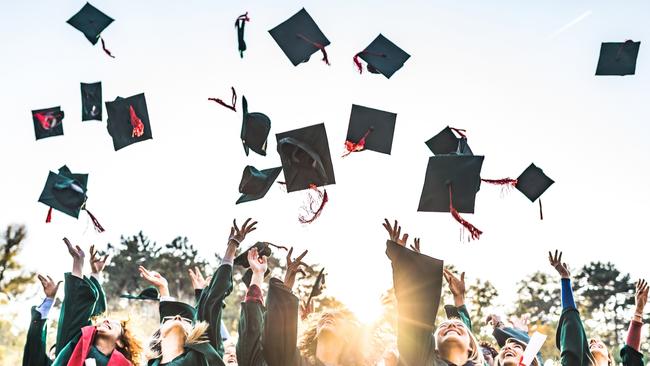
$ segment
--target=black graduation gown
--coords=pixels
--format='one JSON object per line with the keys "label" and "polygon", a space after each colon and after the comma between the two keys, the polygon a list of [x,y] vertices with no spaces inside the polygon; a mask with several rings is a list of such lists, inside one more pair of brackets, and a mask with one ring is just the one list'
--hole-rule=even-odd
{"label": "black graduation gown", "polygon": [[47,329],[46,325],[47,319],[42,319],[40,312],[36,311],[36,307],[31,307],[31,319],[30,326],[27,333],[26,342],[24,347],[23,360],[22,366],[49,366],[52,364],[52,360],[47,356],[46,345],[46,337]]}
{"label": "black graduation gown", "polygon": [[267,366],[263,353],[262,342],[262,335],[264,327],[264,318],[266,311],[264,305],[256,301],[242,302],[241,305],[240,319],[238,327],[238,332],[239,336],[236,348],[237,352],[238,366]]}

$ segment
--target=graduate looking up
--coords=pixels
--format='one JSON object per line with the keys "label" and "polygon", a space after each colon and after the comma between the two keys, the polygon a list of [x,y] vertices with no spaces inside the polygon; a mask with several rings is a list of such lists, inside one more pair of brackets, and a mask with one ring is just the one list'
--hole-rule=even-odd
{"label": "graduate looking up", "polygon": [[94,246],[90,247],[90,258],[91,276],[87,277],[83,275],[83,269],[85,254],[80,246],[72,244],[67,238],[63,239],[73,260],[72,272],[64,274],[64,298],[58,324],[56,347],[56,357],[52,366],[84,366],[88,360],[94,360],[94,364],[98,366],[125,366],[138,365],[142,348],[131,332],[128,321],[103,317],[106,307],[106,299],[101,284],[101,274],[105,266],[108,256],[100,257]]}

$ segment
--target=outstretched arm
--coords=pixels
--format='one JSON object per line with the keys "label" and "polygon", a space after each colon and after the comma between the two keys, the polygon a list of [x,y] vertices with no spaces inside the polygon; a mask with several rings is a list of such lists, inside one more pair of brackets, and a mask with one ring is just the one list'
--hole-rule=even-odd
{"label": "outstretched arm", "polygon": [[265,309],[263,303],[262,284],[264,279],[264,275],[268,266],[267,257],[259,255],[257,248],[253,248],[248,253],[248,260],[252,273],[251,283],[246,294],[245,300],[241,305],[240,319],[238,329],[239,339],[236,347],[237,353],[238,366],[260,366],[264,364],[263,350],[262,345],[263,319],[265,313]]}
{"label": "outstretched arm", "polygon": [[644,309],[648,299],[649,286],[645,280],[641,279],[636,283],[635,304],[635,312],[629,326],[626,344],[623,348],[620,353],[623,365],[628,366],[636,365],[643,366],[643,355],[640,351],[641,335],[641,331],[643,324]]}
{"label": "outstretched arm", "polygon": [[47,317],[53,303],[61,281],[55,283],[50,276],[43,276],[39,274],[38,278],[42,285],[45,296],[43,303],[37,307],[32,307],[31,322],[28,330],[27,337],[24,349],[23,360],[23,366],[49,366],[52,362],[47,355],[46,346],[46,327]]}
{"label": "outstretched arm", "polygon": [[[466,287],[465,284],[465,272],[462,272],[459,278],[452,272],[447,269],[443,269],[443,274],[446,281],[453,296],[454,301],[454,305],[453,309],[455,314],[452,315],[458,316],[461,321],[467,326],[470,331],[472,330],[472,326],[470,316],[465,304]],[[445,310],[447,311],[449,307],[445,306]],[[419,242],[417,246],[419,248]]]}

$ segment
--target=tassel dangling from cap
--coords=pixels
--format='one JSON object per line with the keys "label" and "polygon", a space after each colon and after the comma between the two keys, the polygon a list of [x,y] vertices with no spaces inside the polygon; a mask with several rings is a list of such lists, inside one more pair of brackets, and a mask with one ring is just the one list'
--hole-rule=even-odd
{"label": "tassel dangling from cap", "polygon": [[[325,188],[322,193],[315,184],[310,184],[309,189],[315,191],[319,197],[316,201],[312,195],[309,195],[309,203],[304,209],[309,213],[313,215],[310,219],[305,216],[300,214],[299,219],[300,223],[307,224],[314,222],[321,214],[323,210],[325,205],[328,201],[328,196]],[[315,205],[318,200],[321,201],[316,210],[314,210]]]}
{"label": "tassel dangling from cap", "polygon": [[216,98],[208,98],[208,100],[213,101],[229,109],[236,112],[236,106],[237,96],[234,87],[231,87],[232,93],[232,97],[231,101],[232,105],[229,105],[225,103],[222,99]]}
{"label": "tassel dangling from cap", "polygon": [[346,151],[341,157],[345,157],[349,155],[354,152],[358,152],[363,150],[365,147],[366,139],[369,134],[374,130],[371,126],[365,133],[361,139],[356,143],[353,142],[348,140],[345,141],[345,145]]}
{"label": "tassel dangling from cap", "polygon": [[103,51],[109,56],[112,58],[114,58],[116,57],[112,55],[111,51],[106,48],[105,42],[103,38],[100,38],[101,43]]}
{"label": "tassel dangling from cap", "polygon": [[47,217],[46,216],[46,221],[44,222],[49,223],[50,223],[52,219],[52,213],[53,209],[51,206],[48,210]]}
{"label": "tassel dangling from cap", "polygon": [[[363,54],[367,54],[380,57],[386,57],[386,55],[382,53],[378,53],[370,51],[365,50],[358,53],[353,57],[353,61],[358,70],[361,75],[363,70],[362,65],[359,59],[359,56]],[[377,73],[375,69],[370,66],[370,64],[367,65],[369,71],[372,73]]]}
{"label": "tassel dangling from cap", "polygon": [[496,179],[485,179],[481,178],[481,181],[489,184],[498,185],[511,186],[513,187],[517,185],[518,181],[517,179],[508,178]]}
{"label": "tassel dangling from cap", "polygon": [[137,115],[132,105],[129,105],[129,108],[130,122],[132,126],[132,137],[141,137],[144,133],[144,127],[145,127],[141,120]]}
{"label": "tassel dangling from cap", "polygon": [[51,116],[41,113],[35,113],[34,115],[41,126],[44,130],[49,130],[51,126],[50,121]]}
{"label": "tassel dangling from cap", "polygon": [[330,62],[329,62],[327,53],[324,46],[321,44],[313,41],[308,38],[302,34],[298,33],[297,36],[308,43],[321,50],[323,57],[322,61],[323,61],[329,66],[330,66]]}
{"label": "tassel dangling from cap", "polygon": [[235,26],[238,32],[238,49],[240,54],[240,58],[243,58],[243,52],[247,49],[246,44],[244,40],[244,33],[245,23],[250,21],[250,18],[248,16],[248,11],[238,17],[235,22]]}
{"label": "tassel dangling from cap", "polygon": [[453,131],[456,132],[459,136],[463,138],[467,138],[466,134],[466,130],[465,129],[461,129],[452,127],[448,127]]}
{"label": "tassel dangling from cap", "polygon": [[539,208],[540,220],[543,220],[543,214],[541,198],[538,200],[539,204]]}
{"label": "tassel dangling from cap", "polygon": [[105,230],[94,215],[86,208],[82,208],[86,211],[90,218],[93,223],[95,230],[99,233],[101,233],[105,231]]}
{"label": "tassel dangling from cap", "polygon": [[461,217],[458,211],[454,208],[452,198],[452,192],[451,185],[449,185],[450,212],[456,221],[458,222],[470,232],[470,238],[476,240],[480,238],[480,236],[483,232],[467,221]]}

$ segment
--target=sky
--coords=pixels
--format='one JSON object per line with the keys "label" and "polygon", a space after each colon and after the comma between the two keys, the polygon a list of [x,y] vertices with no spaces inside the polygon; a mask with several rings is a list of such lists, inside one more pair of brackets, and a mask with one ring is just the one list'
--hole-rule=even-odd
{"label": "sky", "polygon": [[[310,250],[305,260],[328,268],[328,291],[360,314],[391,285],[391,269],[384,253],[387,236],[381,225],[383,218],[399,219],[407,233],[422,238],[422,251],[466,271],[468,279],[489,279],[501,291],[500,303],[510,306],[516,296],[515,283],[534,270],[550,271],[546,251],[559,247],[573,269],[593,260],[611,261],[634,277],[649,277],[645,228],[650,197],[648,190],[650,63],[647,51],[649,2],[640,0],[621,3],[598,1],[377,1],[209,1],[95,0],[92,4],[116,20],[101,34],[116,58],[112,60],[65,21],[86,2],[16,1],[0,3],[0,100],[4,117],[0,133],[0,162],[5,169],[0,185],[0,224],[25,223],[29,233],[21,258],[27,268],[59,277],[72,266],[61,238],[65,236],[86,248],[92,243],[102,248],[140,230],[161,244],[186,235],[205,258],[224,251],[232,218],[254,217],[260,223],[245,245],[261,240]],[[485,178],[516,177],[533,161],[557,182],[543,195],[544,221],[539,220],[538,208],[516,190],[504,195],[498,187],[482,186],[477,196],[475,215],[463,215],[485,233],[478,242],[461,240],[459,226],[449,214],[416,212],[430,152],[424,142],[448,125],[466,129],[473,152],[485,156],[481,175]],[[262,169],[280,166],[274,134],[318,123],[325,123],[337,184],[327,187],[330,200],[319,220],[308,226],[297,222],[305,192],[287,194],[275,185],[262,200],[236,205],[242,170],[247,164]],[[80,82],[102,81],[104,102],[145,92],[153,139],[115,152],[104,122],[81,122]],[[37,201],[48,173],[65,164],[75,172],[89,173],[88,206],[107,230],[98,235],[84,213],[78,221],[55,211],[52,223],[44,224],[47,207]],[[392,155],[364,152],[341,159],[352,103],[398,113]],[[309,62],[293,67],[267,31],[305,7],[328,38],[329,68],[316,53]],[[267,156],[245,155],[239,137],[242,116],[207,100],[208,96],[229,100],[231,85],[248,100],[249,110],[265,113],[273,120]],[[392,78],[356,72],[351,56],[366,47],[380,32],[412,56]],[[635,76],[594,77],[601,42],[628,40],[642,41]],[[64,136],[35,141],[30,110],[61,105],[65,113]],[[238,57],[234,19],[248,10],[245,58]]]}

